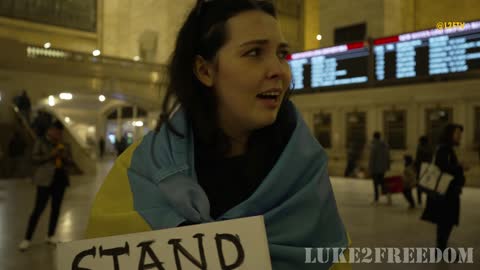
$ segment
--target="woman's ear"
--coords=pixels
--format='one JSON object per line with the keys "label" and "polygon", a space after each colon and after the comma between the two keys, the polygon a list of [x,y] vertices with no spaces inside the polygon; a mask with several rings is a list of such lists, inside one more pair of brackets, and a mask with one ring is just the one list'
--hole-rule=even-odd
{"label": "woman's ear", "polygon": [[197,55],[195,58],[194,67],[193,65],[194,73],[199,81],[203,84],[208,87],[213,87],[214,77],[213,69],[213,65],[211,64],[207,61],[201,56]]}

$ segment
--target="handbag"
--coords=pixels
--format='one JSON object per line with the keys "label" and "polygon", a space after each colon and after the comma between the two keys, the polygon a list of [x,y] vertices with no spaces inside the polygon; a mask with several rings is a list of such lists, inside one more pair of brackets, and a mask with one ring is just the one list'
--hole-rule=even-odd
{"label": "handbag", "polygon": [[445,172],[442,172],[440,168],[435,164],[436,159],[436,155],[438,151],[438,148],[434,155],[431,163],[422,162],[420,172],[420,176],[418,186],[424,190],[428,193],[439,195],[445,195],[446,192],[451,182],[455,177]]}

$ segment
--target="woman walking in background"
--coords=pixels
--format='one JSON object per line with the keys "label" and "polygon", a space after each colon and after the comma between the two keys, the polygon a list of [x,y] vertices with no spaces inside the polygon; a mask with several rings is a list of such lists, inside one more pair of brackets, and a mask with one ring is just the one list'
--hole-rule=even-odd
{"label": "woman walking in background", "polygon": [[434,155],[436,166],[444,173],[448,173],[454,177],[449,186],[445,195],[428,194],[427,201],[425,210],[422,216],[423,220],[431,222],[437,225],[437,247],[443,251],[447,248],[450,235],[453,227],[459,225],[460,205],[460,196],[465,182],[464,169],[459,162],[456,154],[454,148],[459,146],[463,130],[463,126],[456,124],[450,124],[445,127],[439,144]]}

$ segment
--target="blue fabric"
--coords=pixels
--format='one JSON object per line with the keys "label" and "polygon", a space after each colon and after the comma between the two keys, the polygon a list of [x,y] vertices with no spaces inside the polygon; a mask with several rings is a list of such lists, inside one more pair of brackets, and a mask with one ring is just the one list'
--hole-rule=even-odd
{"label": "blue fabric", "polygon": [[[289,103],[297,120],[295,129],[289,141],[274,167],[251,197],[228,211],[216,220],[223,220],[262,215],[264,216],[273,269],[277,270],[304,269],[329,269],[332,264],[305,264],[305,248],[332,247],[348,247],[348,237],[338,212],[327,170],[328,161],[325,151],[313,137],[300,115],[294,108],[292,103]],[[134,207],[150,225],[154,230],[175,227],[185,221],[196,223],[213,222],[209,212],[210,206],[207,196],[196,180],[194,161],[193,135],[186,122],[184,113],[180,110],[172,117],[172,123],[185,137],[181,138],[168,131],[164,125],[158,133],[149,133],[135,151],[128,171],[129,179],[134,198]]]}

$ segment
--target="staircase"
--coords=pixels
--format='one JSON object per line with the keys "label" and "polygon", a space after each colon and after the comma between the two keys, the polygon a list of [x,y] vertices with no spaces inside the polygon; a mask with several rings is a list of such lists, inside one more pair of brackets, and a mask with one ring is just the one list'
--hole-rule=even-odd
{"label": "staircase", "polygon": [[[11,105],[15,120],[11,123],[4,123],[0,124],[0,130],[5,131],[0,133],[0,145],[3,156],[0,156],[0,179],[7,179],[31,177],[33,170],[31,155],[35,141],[37,136],[23,115],[19,111],[15,105]],[[72,134],[72,131],[65,125],[64,134],[64,141],[70,145],[72,152],[73,164],[69,169],[71,175],[86,174],[88,175],[96,173],[96,158],[94,153],[88,149],[85,149]],[[24,142],[25,147],[22,155],[16,158],[12,158],[8,157],[9,144],[16,131]]]}

